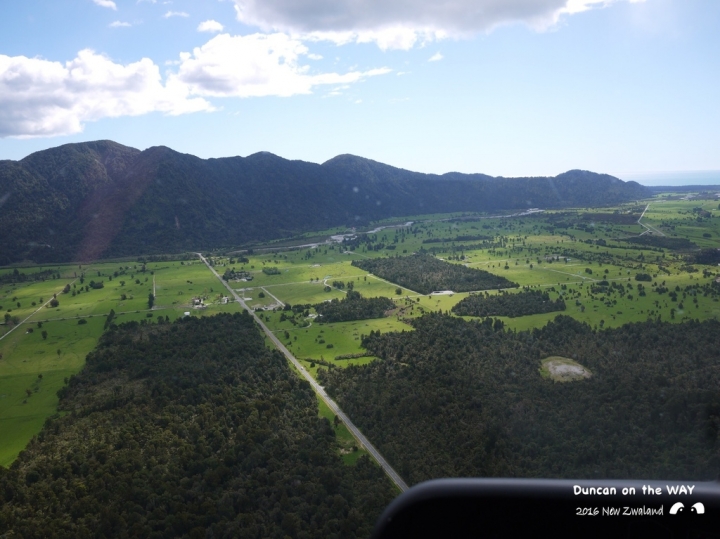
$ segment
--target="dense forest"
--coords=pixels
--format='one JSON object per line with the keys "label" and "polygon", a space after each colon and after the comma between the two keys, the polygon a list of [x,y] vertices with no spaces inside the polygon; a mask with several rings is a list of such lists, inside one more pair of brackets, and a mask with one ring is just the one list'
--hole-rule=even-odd
{"label": "dense forest", "polygon": [[696,249],[698,246],[687,238],[680,238],[663,236],[645,235],[640,236],[636,236],[620,239],[623,241],[644,246],[674,250],[683,250]]}
{"label": "dense forest", "polygon": [[429,294],[435,291],[451,290],[455,292],[461,292],[518,287],[518,285],[501,276],[477,269],[458,264],[452,264],[438,259],[430,255],[421,253],[410,256],[369,259],[352,261],[353,265],[387,280],[423,294]]}
{"label": "dense forest", "polygon": [[711,265],[720,264],[720,249],[716,248],[711,248],[709,249],[703,249],[698,253],[691,257],[691,261],[698,264],[702,264]]}
{"label": "dense forest", "polygon": [[502,292],[494,296],[478,294],[469,296],[463,299],[452,308],[452,312],[461,316],[475,316],[479,317],[498,316],[515,317],[560,311],[565,311],[566,305],[562,298],[551,300],[547,292],[536,290],[526,290],[518,293],[512,293]]}
{"label": "dense forest", "polygon": [[0,468],[0,536],[29,538],[128,537],[244,537],[253,538],[368,537],[376,518],[393,497],[392,485],[376,465],[363,456],[355,466],[344,466],[336,450],[333,430],[328,420],[319,418],[316,398],[309,384],[292,373],[280,352],[268,350],[251,317],[247,313],[182,319],[172,324],[125,324],[107,331],[85,367],[61,392],[60,407],[67,415],[52,418],[9,469]]}
{"label": "dense forest", "polygon": [[[561,314],[544,328],[525,332],[504,331],[490,319],[470,321],[442,314],[430,314],[415,320],[415,331],[364,336],[363,342],[369,352],[383,359],[368,365],[321,371],[322,384],[409,484],[437,477],[488,476],[582,478],[715,479],[720,468],[720,350],[717,345],[720,323],[713,321],[674,324],[651,321],[598,331]],[[550,356],[571,358],[594,373],[589,379],[561,384],[540,376],[540,360]]]}
{"label": "dense forest", "polygon": [[383,297],[367,298],[363,297],[357,292],[353,290],[349,290],[346,297],[341,300],[335,299],[314,305],[315,310],[320,316],[317,322],[324,323],[329,323],[378,318],[384,317],[386,312],[395,308],[395,304],[391,299]]}
{"label": "dense forest", "polygon": [[438,243],[463,242],[475,241],[482,240],[484,241],[493,240],[493,237],[485,235],[459,235],[455,237],[451,237],[429,238],[422,241],[423,244]]}
{"label": "dense forest", "polygon": [[65,145],[31,154],[20,161],[0,161],[0,266],[29,259],[39,263],[95,259],[105,257],[194,251],[243,245],[339,226],[361,226],[377,220],[407,215],[540,207],[546,208],[614,204],[647,196],[650,191],[634,182],[624,182],[612,176],[577,170],[551,177],[519,178],[495,178],[486,175],[449,173],[441,176],[408,171],[351,155],[338,156],[322,164],[287,160],[264,151],[248,156],[205,160],[161,146],[140,151],[108,140]]}

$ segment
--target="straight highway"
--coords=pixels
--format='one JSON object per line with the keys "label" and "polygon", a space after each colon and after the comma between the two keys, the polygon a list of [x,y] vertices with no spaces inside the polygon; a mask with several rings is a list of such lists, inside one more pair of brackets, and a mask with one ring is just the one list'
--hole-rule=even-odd
{"label": "straight highway", "polygon": [[239,304],[252,315],[256,322],[275,345],[298,370],[301,375],[310,383],[314,390],[327,405],[340,419],[359,442],[377,462],[392,481],[403,492],[409,488],[404,481],[370,442],[353,423],[350,419],[328,395],[325,391],[287,348],[282,343],[246,303],[216,271],[200,253],[196,253],[212,272],[228,290]]}

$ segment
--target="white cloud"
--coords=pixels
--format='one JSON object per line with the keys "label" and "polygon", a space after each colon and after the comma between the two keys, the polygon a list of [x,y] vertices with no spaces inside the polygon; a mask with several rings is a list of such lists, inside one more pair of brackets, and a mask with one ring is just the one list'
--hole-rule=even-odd
{"label": "white cloud", "polygon": [[110,22],[109,27],[111,27],[115,28],[120,27],[130,27],[131,25],[130,23],[126,22],[119,21],[115,21],[111,23]]}
{"label": "white cloud", "polygon": [[441,60],[444,58],[442,54],[439,52],[436,53],[428,59],[429,62],[433,62]]}
{"label": "white cloud", "polygon": [[350,85],[346,84],[344,85],[338,86],[332,89],[326,93],[326,96],[338,96],[343,94],[346,89],[347,91],[350,87]]}
{"label": "white cloud", "polygon": [[81,132],[85,122],[111,117],[134,116],[156,111],[172,115],[213,110],[212,105],[202,98],[191,97],[186,86],[173,79],[163,84],[158,66],[147,58],[125,65],[115,63],[110,59],[91,50],[81,50],[76,58],[64,64],[37,58],[0,56],[0,137],[36,137],[64,135]]}
{"label": "white cloud", "polygon": [[117,7],[114,1],[110,0],[92,0],[95,4],[102,7],[109,8],[113,10],[117,10]]}
{"label": "white cloud", "polygon": [[504,24],[522,23],[541,31],[552,26],[564,15],[578,13],[589,9],[605,7],[617,2],[628,1],[633,3],[645,0],[416,0],[368,0],[361,2],[354,0],[234,0],[237,19],[245,24],[257,27],[266,32],[279,31],[301,36],[307,39],[326,40],[341,44],[352,42],[376,42],[381,49],[409,49],[418,44],[450,37],[459,38],[487,31]]}
{"label": "white cloud", "polygon": [[181,55],[181,63],[177,73],[171,78],[187,86],[194,95],[217,97],[233,97],[288,96],[311,93],[313,87],[328,84],[348,84],[358,82],[369,77],[389,73],[390,69],[382,68],[365,71],[352,71],[344,74],[332,73],[311,74],[307,65],[300,65],[299,60],[308,54],[308,48],[299,40],[280,33],[266,35],[262,34],[243,36],[218,35],[202,46],[194,49],[192,55],[187,54]]}
{"label": "white cloud", "polygon": [[223,31],[224,28],[222,24],[214,20],[207,20],[200,23],[197,28],[197,31],[202,32],[211,32],[209,33],[219,32]]}
{"label": "white cloud", "polygon": [[313,60],[319,60],[323,59],[323,56],[318,54],[310,53],[308,55],[307,53],[307,58]]}
{"label": "white cloud", "polygon": [[[567,0],[566,5],[562,11],[564,13],[572,14],[586,11],[595,8],[600,8],[607,7],[620,0]],[[631,3],[640,3],[645,2],[645,0],[626,0]]]}
{"label": "white cloud", "polygon": [[390,73],[391,69],[385,67],[362,71],[355,68],[346,73],[316,73],[301,61],[311,56],[306,46],[298,39],[282,34],[235,36],[220,34],[192,52],[181,52],[176,61],[166,63],[171,71],[163,81],[158,64],[147,58],[125,65],[113,62],[110,58],[88,49],[80,51],[75,58],[64,63],[37,58],[0,55],[0,137],[26,138],[65,135],[81,132],[85,123],[102,119],[159,112],[171,115],[216,110],[206,97],[225,97],[288,96],[311,93],[317,86],[332,85],[334,91],[343,91],[350,85],[374,76]]}
{"label": "white cloud", "polygon": [[189,17],[189,13],[183,12],[167,11],[163,16],[164,18],[181,17],[185,18]]}

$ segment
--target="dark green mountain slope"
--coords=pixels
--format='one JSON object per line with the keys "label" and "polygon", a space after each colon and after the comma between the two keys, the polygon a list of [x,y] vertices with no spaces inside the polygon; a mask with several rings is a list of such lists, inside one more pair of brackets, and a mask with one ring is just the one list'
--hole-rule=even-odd
{"label": "dark green mountain slope", "polygon": [[338,156],[321,165],[299,161],[289,161],[263,151],[250,156],[205,160],[158,146],[140,151],[109,141],[65,145],[33,154],[20,161],[0,161],[0,265],[28,259],[38,262],[96,259],[102,257],[227,247],[340,225],[364,224],[377,219],[422,213],[600,205],[644,197],[649,191],[636,183],[583,171],[571,171],[552,178],[493,178],[487,175],[451,173],[439,176],[412,172],[350,155]]}

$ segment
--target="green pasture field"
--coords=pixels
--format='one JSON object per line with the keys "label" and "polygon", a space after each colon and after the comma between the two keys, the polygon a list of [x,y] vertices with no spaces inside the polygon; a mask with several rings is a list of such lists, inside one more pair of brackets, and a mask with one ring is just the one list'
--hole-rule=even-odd
{"label": "green pasture field", "polygon": [[[304,327],[294,326],[288,321],[280,322],[280,312],[269,312],[264,314],[267,325],[298,358],[324,359],[332,362],[336,355],[353,354],[363,351],[359,346],[360,336],[378,330],[382,332],[393,331],[412,330],[410,326],[398,320],[393,316],[378,319],[362,320],[329,324],[321,324],[316,321],[312,321],[310,326]],[[358,360],[342,360],[335,362],[340,366],[352,364]],[[289,339],[284,336],[285,330],[289,334]],[[333,344],[331,348],[327,348],[329,344]],[[318,342],[324,339],[324,343]]]}
{"label": "green pasture field", "polygon": [[[147,265],[148,272],[154,271],[156,293],[155,304],[163,307],[189,311],[192,307],[192,298],[203,297],[206,304],[219,304],[221,296],[228,295],[226,290],[199,259],[191,261],[180,261],[153,263]],[[147,294],[152,290],[150,288],[144,291],[144,298],[147,303]],[[151,275],[148,283],[151,288],[153,276]]]}
{"label": "green pasture field", "polygon": [[[248,262],[239,264],[237,255],[212,254],[212,262],[221,276],[226,268],[252,272],[252,282],[230,282],[251,308],[268,309],[278,305],[272,296],[286,304],[312,304],[345,296],[347,289],[324,292],[325,283],[352,281],[354,289],[366,297],[391,297],[399,307],[387,318],[321,325],[316,319],[279,309],[258,311],[269,327],[303,363],[314,377],[324,361],[336,366],[362,365],[377,360],[369,356],[337,361],[334,356],[363,353],[361,336],[372,331],[413,331],[403,320],[431,311],[447,312],[468,293],[421,295],[389,283],[351,265],[352,260],[388,256],[403,256],[426,249],[451,263],[463,264],[499,274],[522,286],[508,291],[513,294],[526,287],[547,291],[552,299],[563,297],[568,308],[562,313],[601,329],[650,319],[674,320],[720,318],[719,298],[684,290],[687,286],[708,285],[720,276],[718,266],[689,265],[685,257],[692,254],[622,242],[626,238],[649,233],[640,223],[616,223],[608,214],[639,214],[651,203],[640,222],[670,237],[687,238],[702,248],[720,247],[720,212],[717,200],[681,199],[675,195],[609,208],[551,211],[523,217],[490,218],[469,214],[393,219],[392,224],[414,221],[412,225],[386,228],[365,236],[371,243],[322,244],[318,247],[247,254]],[[222,302],[228,292],[200,260],[146,263],[144,273],[139,262],[105,262],[96,264],[53,266],[62,277],[39,282],[0,285],[1,312],[20,318],[21,324],[8,335],[14,324],[0,325],[0,430],[0,464],[9,464],[57,406],[56,392],[67,377],[79,370],[102,332],[105,316],[113,308],[118,323],[130,319],[155,321],[159,315],[174,319],[189,311],[193,317],[241,310],[237,301]],[[508,329],[525,330],[543,326],[560,312],[502,319]],[[625,294],[595,288],[601,280],[623,285]],[[649,273],[654,281],[643,283],[647,295],[640,296],[635,274]],[[39,307],[55,293],[60,303],[57,308]],[[103,289],[85,289],[90,280],[103,281]],[[278,267],[279,275],[264,275],[262,267]],[[484,247],[481,240],[457,240],[458,236],[487,237]],[[343,455],[346,462],[355,460],[363,450]],[[193,298],[202,298],[206,308],[194,309]],[[148,294],[155,292],[154,310],[148,309]],[[664,295],[654,292],[658,286],[669,289]],[[347,233],[342,227],[323,233]],[[60,293],[69,282],[72,288],[69,294]],[[583,216],[597,212],[598,220]],[[25,274],[40,269],[23,267]],[[669,291],[677,292],[676,302],[671,299]],[[315,232],[305,236],[315,238],[323,234]],[[49,333],[43,341],[41,331]],[[5,274],[13,268],[0,269]]]}
{"label": "green pasture field", "polygon": [[[720,236],[717,225],[713,221],[720,217],[720,211],[717,200],[665,200],[657,202],[653,202],[643,218],[643,222],[651,225],[667,235],[673,237],[686,237],[701,247],[711,247],[716,246]],[[711,213],[711,218],[701,218],[696,211],[697,208]],[[703,233],[710,233],[710,238],[703,237]]]}
{"label": "green pasture field", "polygon": [[[396,298],[401,296],[414,295],[418,293],[398,284],[391,283],[373,275],[368,275],[367,280],[362,279],[362,282],[355,282],[355,290],[359,292],[366,297],[383,297]],[[401,294],[397,294],[396,291],[399,287],[401,290]]]}
{"label": "green pasture field", "polygon": [[[395,294],[396,285],[384,281],[350,266],[350,260],[359,257],[394,256],[434,247],[438,256],[452,263],[461,263],[501,275],[520,285],[548,291],[552,300],[564,294],[568,308],[563,313],[598,328],[613,327],[660,317],[664,320],[701,319],[720,316],[720,304],[712,298],[698,295],[696,302],[688,300],[672,302],[667,294],[656,294],[650,283],[646,283],[647,296],[639,297],[634,276],[638,273],[652,273],[655,282],[670,289],[709,282],[716,278],[717,268],[704,268],[712,271],[709,275],[687,273],[682,257],[668,250],[623,243],[620,239],[644,233],[646,229],[638,224],[617,224],[601,217],[596,221],[578,217],[579,221],[589,225],[584,229],[561,230],[552,228],[551,217],[556,213],[564,213],[571,221],[573,214],[626,212],[633,210],[638,217],[648,204],[640,203],[611,208],[568,210],[519,218],[469,220],[454,222],[445,221],[446,216],[434,216],[439,220],[415,223],[411,226],[382,230],[373,235],[378,241],[398,245],[394,251],[373,251],[361,245],[353,257],[337,260],[343,246],[322,246],[318,248],[281,253],[254,259],[255,265],[264,261],[281,269],[282,275],[262,277],[264,283],[276,279],[265,287],[285,303],[305,304],[342,296],[343,292],[334,290],[330,293],[318,292],[317,284],[293,280],[302,277],[344,281],[353,276],[354,289],[366,296],[392,297],[400,307],[410,298],[418,308],[403,313],[404,317],[420,316],[424,312],[441,310],[445,313],[468,294],[420,295],[403,288],[400,296]],[[377,320],[322,325],[308,319],[309,327],[293,326],[289,321],[279,322],[279,313],[267,314],[270,328],[282,335],[287,331],[291,339],[285,343],[300,358],[330,360],[342,367],[353,362],[331,360],[335,355],[361,353],[358,331],[349,330],[353,325],[362,324],[380,331],[413,329],[394,317]],[[693,214],[692,228],[697,226],[693,211],[699,202],[691,201],[653,202],[641,222],[662,229],[662,217],[653,213],[656,208],[676,218]],[[452,237],[463,235],[491,237],[495,245],[491,248],[455,251],[452,244],[473,242],[422,243],[423,239]],[[556,317],[558,312],[514,318],[501,318],[509,329],[523,330],[539,327]],[[620,283],[627,288],[625,297],[615,294],[590,293],[590,287],[604,280]],[[720,233],[720,222],[709,218],[702,222],[699,229],[714,234]],[[707,202],[701,207],[720,217],[716,202]],[[361,363],[373,360],[366,357],[354,361]],[[692,240],[701,246],[695,230]],[[596,244],[598,239],[605,239],[606,245]],[[315,374],[320,364],[308,371]]]}
{"label": "green pasture field", "polygon": [[327,419],[334,431],[338,445],[338,450],[343,460],[346,465],[354,465],[359,457],[368,454],[366,450],[358,446],[358,443],[347,428],[344,423],[340,422],[336,427],[334,423],[335,415],[325,403],[323,400],[318,397],[319,416]]}
{"label": "green pasture field", "polygon": [[[335,361],[328,355],[324,356],[326,361],[331,362],[339,368],[345,368],[352,365],[366,365],[376,360],[376,358],[371,356],[348,360],[341,360]],[[312,377],[317,379],[317,374],[319,369],[327,369],[328,367],[315,362],[315,360],[311,358],[299,358],[303,363],[306,371],[310,373]]]}
{"label": "green pasture field", "polygon": [[[247,304],[251,309],[266,308],[277,306],[277,303],[270,294],[265,293],[262,288],[247,288],[238,290],[239,297],[245,298]],[[266,296],[264,297],[260,297],[261,292]]]}
{"label": "green pasture field", "polygon": [[[61,295],[61,292],[65,285],[71,281],[64,279],[58,279],[56,280],[51,280],[28,283],[20,283],[16,285],[7,285],[0,287],[0,311],[4,314],[8,314],[22,321],[39,309],[43,311],[42,305],[54,296],[53,294]],[[9,325],[4,325],[0,327],[0,335],[3,335],[13,327]],[[20,302],[20,307],[16,306]]]}
{"label": "green pasture field", "polygon": [[[31,324],[24,324],[0,343],[0,351],[3,357],[0,363],[0,431],[3,435],[0,439],[0,466],[8,466],[32,437],[37,434],[47,418],[56,413],[58,399],[56,394],[70,376],[78,372],[84,364],[86,356],[95,346],[104,326],[104,317],[92,317],[83,325],[79,325],[76,320],[60,320],[43,323],[42,330]],[[141,320],[144,315],[132,313],[117,321]],[[47,331],[47,338],[43,339],[41,331]],[[27,333],[32,327],[33,333]]]}
{"label": "green pasture field", "polygon": [[[166,317],[172,321],[189,311],[192,316],[207,316],[222,312],[239,312],[242,306],[233,301],[223,304],[220,299],[225,289],[202,263],[194,261],[147,263],[145,274],[140,271],[141,263],[104,263],[60,268],[62,278],[0,286],[0,294],[21,302],[22,309],[15,309],[9,314],[29,319],[18,326],[0,325],[0,433],[0,465],[5,466],[11,463],[33,435],[37,434],[47,417],[57,412],[57,393],[67,378],[81,369],[87,355],[95,346],[103,330],[106,317],[112,308],[116,313],[115,324],[132,320],[156,322],[159,316]],[[48,300],[55,292],[60,305],[56,308],[40,308],[39,299]],[[192,297],[207,296],[205,309],[192,309]],[[153,310],[148,309],[148,294],[153,291],[153,277],[155,281],[156,298]],[[102,289],[83,289],[92,280],[105,283]],[[62,290],[66,284],[74,285],[69,294],[63,294]],[[81,292],[79,278],[84,270],[86,279]],[[43,340],[42,331],[47,332],[47,338]],[[27,396],[26,389],[31,389],[31,397]],[[120,294],[127,294],[123,301]],[[86,324],[77,324],[84,319]]]}
{"label": "green pasture field", "polygon": [[312,283],[302,283],[282,285],[268,286],[265,288],[284,303],[293,305],[298,304],[315,304],[336,298],[341,300],[346,296],[343,291],[333,288],[328,292],[323,291],[325,287],[322,282]]}

